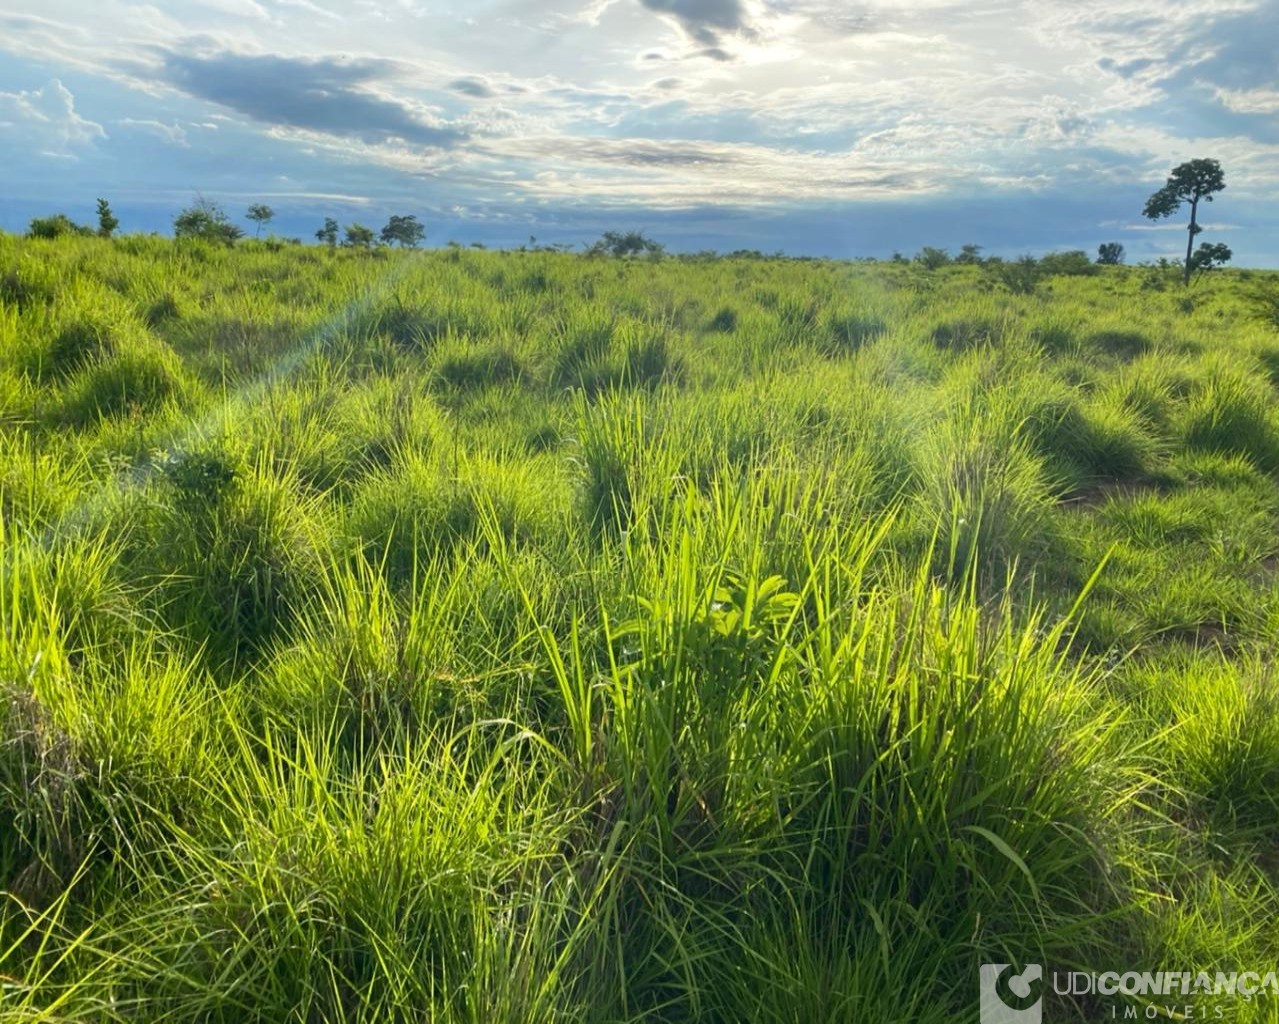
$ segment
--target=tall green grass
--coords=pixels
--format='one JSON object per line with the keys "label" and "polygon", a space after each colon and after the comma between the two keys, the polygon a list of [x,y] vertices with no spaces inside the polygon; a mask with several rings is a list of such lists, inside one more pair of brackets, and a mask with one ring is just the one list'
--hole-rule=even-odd
{"label": "tall green grass", "polygon": [[[150,238],[0,239],[0,1019],[19,1021],[943,1021],[976,1019],[978,964],[1042,962],[1051,970],[1268,970],[1277,957],[1279,762],[1270,650],[1279,619],[1276,401],[1266,359],[1275,334],[1230,273],[1204,282],[1190,306],[1119,267],[1018,295],[985,291],[967,270],[760,260],[613,262],[541,253],[360,253],[190,246]],[[1049,995],[1047,1019],[1097,1019],[1110,1009]],[[1196,1010],[1264,1021],[1269,1008],[1224,1000]]]}

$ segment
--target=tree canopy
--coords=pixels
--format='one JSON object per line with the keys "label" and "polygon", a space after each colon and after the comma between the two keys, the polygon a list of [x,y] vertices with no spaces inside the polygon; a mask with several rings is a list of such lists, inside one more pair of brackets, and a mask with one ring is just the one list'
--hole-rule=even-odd
{"label": "tree canopy", "polygon": [[326,217],[322,228],[318,229],[315,233],[317,240],[333,248],[337,245],[340,227],[338,221],[330,217]]}
{"label": "tree canopy", "polygon": [[392,215],[385,226],[380,230],[380,240],[384,245],[397,244],[401,247],[408,247],[415,248],[425,237],[425,228],[419,222],[415,215],[402,216],[398,215]]}
{"label": "tree canopy", "polygon": [[176,216],[173,223],[175,238],[193,238],[230,245],[243,236],[243,230],[232,223],[222,207],[215,202],[199,197],[191,206],[184,209]]}
{"label": "tree canopy", "polygon": [[268,205],[261,203],[257,203],[249,206],[246,214],[246,218],[256,223],[257,229],[257,235],[260,236],[262,227],[269,223],[275,216],[275,211]]}
{"label": "tree canopy", "polygon": [[1100,245],[1098,249],[1097,263],[1103,265],[1119,265],[1123,263],[1125,253],[1124,246],[1117,242],[1107,242]]}
{"label": "tree canopy", "polygon": [[96,210],[99,224],[98,232],[101,237],[110,238],[119,225],[119,221],[112,212],[108,201],[104,198],[98,198]]}
{"label": "tree canopy", "polygon": [[1143,213],[1149,219],[1156,220],[1170,216],[1178,211],[1183,203],[1197,204],[1201,200],[1212,201],[1213,196],[1225,188],[1224,174],[1218,161],[1211,159],[1196,159],[1181,164],[1172,171],[1164,186],[1148,198]]}
{"label": "tree canopy", "polygon": [[371,249],[376,239],[376,235],[371,228],[357,223],[352,223],[346,227],[345,232],[344,246],[351,248],[358,248]]}
{"label": "tree canopy", "polygon": [[606,255],[623,258],[645,255],[656,257],[664,252],[665,246],[646,237],[643,232],[629,232],[608,231],[587,249],[587,254],[595,256]]}

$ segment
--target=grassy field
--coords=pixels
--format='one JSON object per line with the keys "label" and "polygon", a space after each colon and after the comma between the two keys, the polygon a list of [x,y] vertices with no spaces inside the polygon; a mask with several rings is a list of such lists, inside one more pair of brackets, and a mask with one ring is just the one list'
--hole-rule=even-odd
{"label": "grassy field", "polygon": [[[139,237],[41,242],[0,235],[0,1015],[6,1021],[976,1021],[979,963],[1041,961],[1051,970],[1274,970],[1279,948],[1279,698],[1272,655],[1279,624],[1279,337],[1249,297],[1279,276],[1229,271],[1182,290],[1148,267],[1048,279],[1015,296],[979,268],[751,260],[628,262],[543,253],[362,254],[252,243],[225,250]],[[1196,1015],[1273,1021],[1277,1001],[1202,1000]],[[1099,1019],[1103,1005],[1049,996],[1048,1020]]]}

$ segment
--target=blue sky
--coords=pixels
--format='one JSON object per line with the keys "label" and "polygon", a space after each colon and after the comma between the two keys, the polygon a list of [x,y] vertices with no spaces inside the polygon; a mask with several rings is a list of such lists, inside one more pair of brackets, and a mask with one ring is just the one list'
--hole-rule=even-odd
{"label": "blue sky", "polygon": [[1182,159],[1214,156],[1225,168],[1228,188],[1206,212],[1206,240],[1227,242],[1243,265],[1279,266],[1279,0],[864,0],[207,0],[137,3],[124,0],[0,1],[0,228],[21,230],[32,216],[62,210],[87,221],[96,195],[108,196],[127,230],[163,230],[197,191],[239,217],[250,202],[265,201],[277,210],[276,232],[309,238],[326,215],[379,227],[391,212],[418,214],[432,242],[582,242],[609,228],[640,229],[678,249],[745,247],[844,257],[974,242],[1005,255],[1122,241],[1134,260],[1179,253],[1186,237],[1180,222],[1151,225],[1139,217],[1144,199]]}

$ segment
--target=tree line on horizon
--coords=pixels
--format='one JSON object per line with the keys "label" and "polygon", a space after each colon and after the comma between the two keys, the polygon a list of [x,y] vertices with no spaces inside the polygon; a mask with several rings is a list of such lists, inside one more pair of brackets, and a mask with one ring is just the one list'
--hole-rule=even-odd
{"label": "tree line on horizon", "polygon": [[[1188,206],[1190,217],[1185,258],[1179,263],[1183,285],[1188,286],[1194,277],[1227,264],[1234,255],[1226,244],[1202,242],[1196,250],[1194,240],[1204,230],[1198,221],[1200,203],[1209,202],[1226,187],[1221,163],[1213,159],[1194,159],[1174,167],[1165,184],[1148,198],[1142,215],[1153,222],[1167,218]],[[1121,265],[1126,255],[1123,244],[1113,241],[1100,244],[1094,261],[1082,250],[1050,253],[1040,258],[1025,256],[1013,261],[981,256],[982,246],[966,243],[954,257],[947,249],[924,245],[911,260],[894,251],[891,262],[912,262],[930,271],[952,264],[981,266],[991,270],[1010,291],[1029,293],[1039,278],[1048,274],[1089,273],[1094,266]],[[370,251],[376,246],[418,247],[426,237],[426,228],[415,215],[392,215],[379,232],[356,221],[344,227],[330,216],[313,235],[322,246]],[[173,236],[233,245],[246,235],[217,202],[200,197],[174,217]],[[65,235],[112,237],[121,225],[105,198],[97,198],[97,228],[76,223],[63,212],[30,221],[28,237],[55,238]],[[640,232],[606,231],[600,239],[584,246],[584,255],[657,259],[665,255],[665,246]],[[249,205],[244,217],[255,225],[255,239],[275,217],[275,211],[263,202]],[[531,236],[533,251],[567,251],[567,245],[538,246]],[[755,250],[740,250],[728,256],[763,255]],[[1154,265],[1162,267],[1173,265],[1164,257]],[[287,242],[301,245],[296,237]]]}
{"label": "tree line on horizon", "polygon": [[[347,224],[340,244],[338,235],[343,230],[334,218],[326,218],[324,226],[315,233],[317,240],[330,246],[370,249],[376,244],[415,248],[424,240],[427,231],[415,215],[392,215],[379,232],[358,223]],[[230,246],[245,237],[245,231],[235,223],[219,203],[199,196],[191,205],[181,210],[173,220],[173,237],[196,239]],[[28,232],[29,237],[50,239],[66,235],[113,237],[120,224],[105,198],[97,201],[98,228],[79,224],[63,213],[31,220]],[[275,209],[264,203],[253,203],[246,209],[245,218],[256,225],[255,238],[260,239],[262,230],[276,217]],[[288,239],[292,244],[301,244],[301,239]]]}

